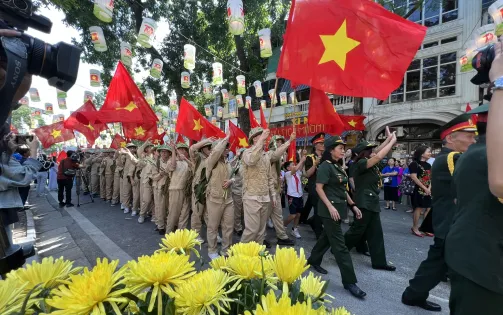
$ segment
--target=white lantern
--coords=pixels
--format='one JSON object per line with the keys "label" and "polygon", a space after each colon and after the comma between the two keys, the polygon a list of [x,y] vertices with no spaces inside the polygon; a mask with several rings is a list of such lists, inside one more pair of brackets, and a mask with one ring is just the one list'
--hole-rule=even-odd
{"label": "white lantern", "polygon": [[227,5],[227,11],[229,26],[230,33],[234,35],[239,35],[243,34],[245,26],[243,4],[242,0],[228,0]]}
{"label": "white lantern", "polygon": [[477,51],[476,50],[476,45],[475,41],[472,40],[467,42],[464,46],[465,50],[464,54],[460,57],[460,67],[461,65],[460,71],[463,72],[467,72],[473,70],[472,61]]}
{"label": "white lantern", "polygon": [[244,107],[244,104],[243,99],[241,95],[237,95],[236,97],[236,101],[239,108]]}
{"label": "white lantern", "polygon": [[217,111],[217,116],[218,118],[222,118],[223,116],[223,108],[222,106],[218,106]]}
{"label": "white lantern", "polygon": [[211,117],[212,115],[212,110],[211,105],[206,105],[204,106],[205,110],[205,113],[207,117]]}
{"label": "white lantern", "polygon": [[252,98],[249,96],[248,95],[245,99],[245,106],[248,110],[251,106]]}
{"label": "white lantern", "polygon": [[59,109],[64,110],[68,109],[67,108],[66,99],[62,98],[60,98],[59,100],[58,98],[58,103]]}
{"label": "white lantern", "polygon": [[290,96],[291,104],[296,104],[297,102],[295,92],[292,92],[288,95]]}
{"label": "white lantern", "polygon": [[261,82],[257,80],[257,81],[254,82],[253,85],[255,89],[256,98],[257,97],[261,97],[263,96],[263,92]]}
{"label": "white lantern", "polygon": [[178,109],[177,100],[176,96],[170,96],[170,106],[169,106],[171,111],[176,111]]}
{"label": "white lantern", "polygon": [[32,102],[39,102],[40,100],[39,92],[38,92],[37,88],[30,88],[29,90],[30,98]]}
{"label": "white lantern", "polygon": [[132,65],[132,45],[126,42],[122,42],[120,43],[121,55],[121,60],[125,65],[130,66]]}
{"label": "white lantern", "polygon": [[277,103],[277,99],[275,93],[274,94],[275,90],[274,89],[270,89],[268,93],[271,100],[271,104],[275,104]]}
{"label": "white lantern", "polygon": [[190,73],[185,71],[181,73],[181,86],[186,89],[190,87]]}
{"label": "white lantern", "polygon": [[155,32],[157,28],[157,23],[152,19],[148,18],[144,18],[141,25],[138,36],[137,40],[140,45],[146,48],[151,48],[155,36]]}
{"label": "white lantern", "polygon": [[203,82],[203,93],[206,98],[211,98],[212,94],[212,89],[210,83],[206,82]]}
{"label": "white lantern", "polygon": [[101,75],[100,71],[95,69],[91,69],[90,72],[90,85],[93,87],[99,87],[101,84]]}
{"label": "white lantern", "polygon": [[215,116],[211,118],[211,123],[216,126],[217,126],[218,122],[217,124],[217,116],[216,118]]}
{"label": "white lantern", "polygon": [[108,23],[112,22],[114,3],[114,0],[94,0],[94,8],[93,12],[96,17],[100,20],[104,22]]}
{"label": "white lantern", "polygon": [[260,52],[261,58],[268,58],[272,56],[271,35],[271,30],[268,28],[259,31],[258,33],[260,45]]}
{"label": "white lantern", "polygon": [[155,105],[155,95],[153,90],[151,89],[147,89],[146,92],[146,99],[147,103],[151,105]]}
{"label": "white lantern", "polygon": [[67,96],[67,92],[57,89],[56,88],[57,94],[57,98],[66,98]]}
{"label": "white lantern", "polygon": [[93,100],[94,94],[93,92],[89,91],[85,91],[84,94],[84,102],[91,101]]}
{"label": "white lantern", "polygon": [[222,97],[222,101],[224,104],[228,104],[229,100],[229,94],[227,90],[226,89],[222,89],[221,91]]}
{"label": "white lantern", "polygon": [[223,84],[223,71],[222,64],[217,62],[216,62],[212,64],[213,72],[213,85],[215,85],[215,86]]}
{"label": "white lantern", "polygon": [[54,111],[52,103],[45,103],[45,114],[48,115],[52,115]]}
{"label": "white lantern", "polygon": [[286,105],[288,102],[287,97],[287,93],[285,92],[280,92],[280,104],[282,105]]}
{"label": "white lantern", "polygon": [[267,104],[266,100],[262,100],[261,99],[260,104],[262,108],[262,109],[266,109],[267,108]]}
{"label": "white lantern", "polygon": [[229,104],[228,108],[228,112],[231,118],[235,118],[236,116],[236,102],[232,102],[232,100]]}
{"label": "white lantern", "polygon": [[161,76],[163,65],[163,61],[159,59],[154,59],[150,70],[150,75],[155,78],[159,79]]}
{"label": "white lantern", "polygon": [[474,33],[474,39],[476,43],[477,48],[480,48],[497,42],[497,38],[495,34],[495,28],[494,24],[489,24],[478,28]]}
{"label": "white lantern", "polygon": [[189,44],[185,44],[187,45],[184,45],[184,67],[189,70],[193,70],[195,68],[196,48],[195,46]]}
{"label": "white lantern", "polygon": [[91,26],[89,29],[91,36],[91,40],[94,46],[94,49],[99,52],[103,52],[107,50],[107,47],[105,37],[102,28],[97,26]]}
{"label": "white lantern", "polygon": [[19,101],[19,104],[22,105],[29,105],[29,98],[26,96],[22,97]]}
{"label": "white lantern", "polygon": [[237,83],[237,88],[238,94],[246,94],[246,80],[244,75],[239,75],[236,77]]}
{"label": "white lantern", "polygon": [[489,13],[494,21],[495,29],[495,34],[498,38],[499,37],[503,34],[503,0],[498,0],[492,4],[488,9],[488,13]]}

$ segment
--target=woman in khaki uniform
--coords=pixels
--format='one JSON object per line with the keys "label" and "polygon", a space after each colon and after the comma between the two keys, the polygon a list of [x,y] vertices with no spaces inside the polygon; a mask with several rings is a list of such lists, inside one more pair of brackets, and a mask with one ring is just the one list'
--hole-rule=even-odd
{"label": "woman in khaki uniform", "polygon": [[157,152],[159,152],[159,158],[155,162],[157,167],[152,172],[154,195],[154,200],[156,219],[156,229],[160,235],[164,235],[166,232],[166,219],[168,211],[167,204],[168,206],[168,190],[170,182],[168,167],[173,150],[170,146],[162,145],[157,147]]}

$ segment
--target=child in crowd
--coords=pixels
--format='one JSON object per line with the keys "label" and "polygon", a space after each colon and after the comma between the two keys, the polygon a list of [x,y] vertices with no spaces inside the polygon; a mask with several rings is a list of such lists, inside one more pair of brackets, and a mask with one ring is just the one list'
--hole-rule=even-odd
{"label": "child in crowd", "polygon": [[303,194],[302,175],[302,171],[304,164],[306,160],[306,156],[304,154],[297,165],[292,161],[288,161],[284,163],[284,168],[285,172],[284,175],[285,181],[287,188],[287,197],[289,209],[289,215],[285,221],[284,220],[284,225],[287,226],[293,221],[293,225],[291,234],[296,238],[300,240],[301,236],[298,230],[299,221],[302,210],[304,206]]}

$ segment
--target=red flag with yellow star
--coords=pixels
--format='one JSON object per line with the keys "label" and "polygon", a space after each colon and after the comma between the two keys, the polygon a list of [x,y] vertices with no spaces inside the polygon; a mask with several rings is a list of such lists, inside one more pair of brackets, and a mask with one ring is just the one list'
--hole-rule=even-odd
{"label": "red flag with yellow star", "polygon": [[331,93],[348,96],[363,97],[375,97],[382,100],[401,85],[405,72],[413,59],[425,36],[427,28],[393,14],[373,1],[365,0],[308,0],[294,1],[292,3],[283,47],[277,72],[277,76]]}
{"label": "red flag with yellow star", "polygon": [[230,151],[236,153],[237,150],[241,148],[248,148],[249,146],[248,139],[245,133],[231,121],[229,121],[229,130],[230,134],[229,143],[229,147]]}
{"label": "red flag with yellow star", "polygon": [[251,129],[262,126],[258,123],[258,122],[255,116],[251,107],[252,106],[249,106],[248,111],[249,111],[249,115],[250,127]]}
{"label": "red flag with yellow star", "polygon": [[264,114],[262,106],[260,106],[260,116],[261,122],[260,124],[263,129],[268,129],[268,126],[267,121]]}
{"label": "red flag with yellow star", "polygon": [[196,141],[200,141],[204,136],[207,138],[213,137],[220,138],[225,138],[225,133],[217,127],[210,122],[199,113],[196,108],[189,103],[182,97],[180,104],[179,111],[175,132],[176,132],[188,138]]}
{"label": "red flag with yellow star", "polygon": [[157,126],[157,122],[149,122],[145,123],[122,123],[123,128],[124,136],[129,139],[134,139],[142,141],[145,141],[150,138],[151,140],[158,136]]}
{"label": "red flag with yellow star", "polygon": [[125,148],[127,144],[126,140],[118,134],[115,134],[115,135],[110,146],[111,149],[115,149],[118,150],[122,148]]}
{"label": "red flag with yellow star", "polygon": [[42,144],[43,148],[47,148],[54,144],[70,140],[75,138],[73,131],[70,129],[65,129],[63,122],[59,122],[53,124],[37,128],[33,130],[36,135]]}
{"label": "red flag with yellow star", "polygon": [[115,74],[110,83],[104,104],[103,105],[96,116],[96,119],[106,123],[114,122],[133,123],[144,123],[157,122],[158,119],[154,112],[146,101],[143,95],[131,77],[124,65],[119,61]]}
{"label": "red flag with yellow star", "polygon": [[107,125],[98,121],[93,121],[93,115],[96,115],[97,111],[94,105],[91,101],[88,101],[78,109],[71,114],[64,122],[64,127],[68,129],[76,130],[84,135],[91,146],[94,145],[95,140],[99,137],[101,131],[108,130]]}
{"label": "red flag with yellow star", "polygon": [[162,133],[157,135],[152,138],[151,141],[154,145],[162,145],[164,142],[164,138],[166,134],[166,132],[164,132]]}
{"label": "red flag with yellow star", "polygon": [[344,125],[344,129],[347,130],[357,130],[364,131],[365,129],[364,121],[366,118],[366,116],[358,115],[354,116],[348,115],[339,115],[340,118]]}
{"label": "red flag with yellow star", "polygon": [[334,131],[338,131],[335,133],[339,135],[344,131],[344,125],[327,95],[322,91],[318,90],[314,88],[311,88],[310,95],[310,101],[308,109],[308,123],[312,125],[330,125],[335,127]]}

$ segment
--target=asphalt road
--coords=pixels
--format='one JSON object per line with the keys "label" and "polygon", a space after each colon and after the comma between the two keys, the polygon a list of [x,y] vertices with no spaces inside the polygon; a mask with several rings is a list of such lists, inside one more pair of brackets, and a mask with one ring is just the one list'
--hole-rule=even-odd
{"label": "asphalt road", "polygon": [[[395,272],[372,270],[370,258],[352,251],[352,258],[360,288],[367,292],[367,297],[362,301],[353,297],[343,288],[339,271],[333,255],[329,252],[325,255],[322,266],[330,272],[324,278],[330,280],[328,293],[335,297],[333,306],[345,306],[352,314],[361,315],[419,315],[431,313],[418,308],[405,306],[400,301],[401,295],[422,260],[426,257],[429,245],[433,242],[432,238],[418,238],[410,233],[412,219],[410,213],[405,213],[406,207],[399,205],[398,211],[382,210],[381,217],[383,226],[387,257],[388,261],[398,267]],[[148,220],[143,224],[138,224],[137,219],[123,213],[118,206],[113,207],[99,199],[95,199],[94,203],[87,203],[75,208],[80,213],[105,235],[98,238],[94,237],[79,224],[74,224],[69,232],[79,245],[92,265],[97,257],[105,256],[102,249],[109,246],[100,246],[101,241],[113,242],[123,251],[133,258],[151,254],[159,248],[161,236],[154,232],[155,226]],[[440,314],[448,314],[449,283],[441,283],[430,293],[430,299],[442,306],[443,310]],[[301,225],[299,229],[302,238],[296,241],[296,248],[304,247],[307,258],[315,242],[315,237],[309,226]],[[275,235],[274,230],[268,228],[268,240],[275,244]],[[207,246],[203,245],[201,251],[202,256],[207,261]],[[89,202],[91,198],[82,195],[81,202]],[[57,203],[49,195],[49,200],[54,207]],[[239,241],[239,237],[235,236],[235,242]],[[77,205],[76,198],[72,201]],[[275,252],[273,247],[269,252]],[[208,268],[206,263],[202,268]],[[343,228],[349,227],[345,223]]]}

